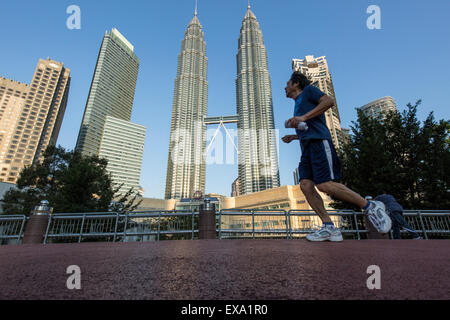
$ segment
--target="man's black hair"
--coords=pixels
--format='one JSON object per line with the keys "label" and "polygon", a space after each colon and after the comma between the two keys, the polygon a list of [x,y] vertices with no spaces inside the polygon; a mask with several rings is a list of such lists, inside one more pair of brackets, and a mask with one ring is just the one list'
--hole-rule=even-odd
{"label": "man's black hair", "polygon": [[297,71],[293,73],[290,79],[291,82],[292,80],[292,84],[298,83],[299,84],[299,88],[302,90],[307,86],[311,84],[311,81],[302,73],[298,71]]}

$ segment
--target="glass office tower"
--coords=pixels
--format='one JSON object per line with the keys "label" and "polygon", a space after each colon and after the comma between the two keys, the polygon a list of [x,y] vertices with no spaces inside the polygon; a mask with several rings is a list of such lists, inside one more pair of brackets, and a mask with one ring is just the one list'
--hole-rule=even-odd
{"label": "glass office tower", "polygon": [[77,142],[76,149],[86,155],[98,155],[104,127],[106,116],[112,116],[119,119],[130,121],[139,66],[139,60],[134,51],[134,47],[122,36],[118,30],[113,28],[110,33],[106,32],[103,39],[91,85],[89,94]]}

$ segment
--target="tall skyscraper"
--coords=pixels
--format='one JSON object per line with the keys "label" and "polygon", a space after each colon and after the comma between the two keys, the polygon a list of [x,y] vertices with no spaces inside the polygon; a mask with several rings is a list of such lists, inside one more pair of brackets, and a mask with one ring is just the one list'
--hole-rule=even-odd
{"label": "tall skyscraper", "polygon": [[343,145],[347,144],[351,142],[351,138],[350,129],[346,128],[341,128],[341,133],[342,137]]}
{"label": "tall skyscraper", "polygon": [[293,59],[292,66],[293,71],[299,71],[309,77],[312,82],[312,84],[331,97],[335,100],[335,106],[325,112],[326,122],[331,134],[334,146],[338,150],[342,149],[343,141],[343,137],[341,133],[341,123],[332,77],[327,62],[326,57],[324,56],[316,58],[312,55],[308,55],[303,59]]}
{"label": "tall skyscraper", "polygon": [[231,197],[236,197],[240,195],[239,192],[239,178],[237,178],[232,184],[232,188]]}
{"label": "tall skyscraper", "polygon": [[206,126],[203,121],[207,114],[208,93],[206,45],[202,28],[195,11],[194,17],[189,24],[182,42],[181,51],[178,57],[178,65],[174,91],[170,141],[166,182],[165,199],[172,199],[191,198],[197,190],[205,194],[206,159],[204,152],[206,148]]}
{"label": "tall skyscraper", "polygon": [[371,117],[381,120],[385,119],[389,111],[397,111],[395,100],[391,97],[387,96],[376,100],[369,103],[365,105],[360,108],[365,115]]}
{"label": "tall skyscraper", "polygon": [[111,173],[114,185],[125,183],[120,191],[122,194],[133,188],[136,193],[139,188],[139,184],[145,136],[145,127],[130,122],[140,61],[134,52],[134,47],[117,29],[113,28],[110,33],[105,33],[99,54],[76,146],[76,150],[85,155],[95,155],[106,158],[108,162],[107,171]]}
{"label": "tall skyscraper", "polygon": [[0,182],[16,183],[20,172],[24,167],[42,161],[42,154],[49,145],[55,145],[57,140],[67,104],[70,84],[70,71],[62,63],[49,59],[45,60],[40,59],[35,70],[31,85],[24,84],[0,77]]}
{"label": "tall skyscraper", "polygon": [[[17,179],[20,170],[16,170],[12,171],[12,164],[16,150],[11,149],[11,154],[9,153],[11,141],[12,141],[16,131],[17,125],[29,91],[29,85],[1,77],[0,80],[0,182],[6,182],[15,183]],[[32,160],[28,160],[28,164],[31,164]],[[34,155],[29,154],[30,157],[34,157]],[[17,145],[17,137],[15,140]]]}
{"label": "tall skyscraper", "polygon": [[146,131],[144,126],[136,124],[107,115],[104,127],[99,153],[99,157],[108,159],[107,171],[111,173],[114,184],[123,184],[119,192],[124,195],[132,187],[134,192],[139,192],[140,178]]}
{"label": "tall skyscraper", "polygon": [[293,186],[294,185],[300,184],[300,180],[299,171],[298,167],[296,168],[295,169],[293,173],[294,182]]}
{"label": "tall skyscraper", "polygon": [[243,195],[278,187],[280,184],[277,149],[277,143],[274,123],[273,106],[270,76],[268,70],[268,59],[263,37],[259,24],[249,5],[248,10],[242,22],[238,44],[236,89],[238,122],[239,176],[239,193]]}
{"label": "tall skyscraper", "polygon": [[139,66],[139,59],[134,52],[134,48],[131,44],[118,30],[113,28],[110,33],[106,32],[103,39],[91,85],[89,94],[77,142],[76,149],[86,155],[98,155],[103,132],[103,129],[107,115],[130,122],[134,98]]}

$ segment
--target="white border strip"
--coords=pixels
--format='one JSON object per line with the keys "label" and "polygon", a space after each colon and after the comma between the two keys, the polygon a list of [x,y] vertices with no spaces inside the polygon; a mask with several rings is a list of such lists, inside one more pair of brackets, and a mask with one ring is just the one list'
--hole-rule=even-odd
{"label": "white border strip", "polygon": [[323,145],[324,143],[325,150],[327,157],[328,162],[330,171],[331,180],[333,180],[335,179],[333,169],[333,163],[331,149],[328,140],[323,140]]}

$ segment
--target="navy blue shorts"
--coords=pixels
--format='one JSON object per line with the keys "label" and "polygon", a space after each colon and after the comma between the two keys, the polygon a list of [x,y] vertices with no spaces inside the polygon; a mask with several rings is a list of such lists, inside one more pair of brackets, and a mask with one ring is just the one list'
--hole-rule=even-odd
{"label": "navy blue shorts", "polygon": [[341,161],[338,157],[336,151],[332,142],[327,140],[312,140],[314,139],[302,142],[302,154],[301,161],[299,165],[299,177],[300,181],[304,179],[312,180],[316,185],[331,181],[336,181],[341,179]]}

